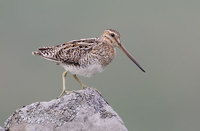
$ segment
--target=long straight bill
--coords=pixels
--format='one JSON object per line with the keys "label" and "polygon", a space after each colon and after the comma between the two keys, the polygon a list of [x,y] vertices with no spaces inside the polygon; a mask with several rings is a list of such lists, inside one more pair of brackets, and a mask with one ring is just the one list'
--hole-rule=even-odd
{"label": "long straight bill", "polygon": [[119,48],[133,61],[144,73],[145,71],[133,57],[121,44],[119,44]]}

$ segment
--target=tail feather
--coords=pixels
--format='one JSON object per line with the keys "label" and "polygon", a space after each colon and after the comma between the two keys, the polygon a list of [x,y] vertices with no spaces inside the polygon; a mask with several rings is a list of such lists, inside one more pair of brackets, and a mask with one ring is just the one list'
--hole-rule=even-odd
{"label": "tail feather", "polygon": [[53,47],[45,47],[37,49],[40,51],[35,51],[31,53],[34,55],[38,55],[48,60],[57,62],[58,61],[56,57],[55,59],[56,53],[56,49]]}
{"label": "tail feather", "polygon": [[41,52],[35,51],[31,53],[34,55],[42,55]]}
{"label": "tail feather", "polygon": [[42,47],[44,48],[39,48],[38,51],[35,51],[31,53],[34,55],[39,55],[47,57],[53,57],[55,54],[55,48],[51,47]]}

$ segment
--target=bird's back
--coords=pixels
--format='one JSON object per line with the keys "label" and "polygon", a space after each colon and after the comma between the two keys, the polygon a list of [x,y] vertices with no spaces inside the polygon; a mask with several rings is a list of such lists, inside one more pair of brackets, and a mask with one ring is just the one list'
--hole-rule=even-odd
{"label": "bird's back", "polygon": [[78,65],[81,58],[82,58],[91,51],[93,47],[97,44],[97,42],[96,38],[91,38],[89,39],[85,39],[69,41],[69,42],[55,46],[45,47],[37,49],[40,51],[36,51],[32,53],[35,55],[38,55],[48,60],[56,62],[58,64],[74,65]]}

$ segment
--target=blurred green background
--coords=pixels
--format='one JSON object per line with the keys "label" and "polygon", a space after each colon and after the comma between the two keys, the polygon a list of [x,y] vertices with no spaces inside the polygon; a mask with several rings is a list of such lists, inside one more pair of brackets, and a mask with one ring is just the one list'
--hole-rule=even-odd
{"label": "blurred green background", "polygon": [[[141,71],[119,50],[117,50],[117,55],[113,62],[109,65],[103,73],[96,75],[91,78],[79,77],[87,85],[98,89],[123,120],[129,131],[200,131],[200,125],[200,39],[200,0],[111,0],[103,0],[99,1],[89,0],[31,0],[1,0],[0,3],[0,125],[3,126],[3,122],[18,108],[37,101],[48,101],[57,97],[61,91],[62,87],[62,82],[61,75],[64,70],[63,68],[36,56],[32,56],[31,52],[37,50],[38,47],[61,44],[70,40],[100,36],[104,30],[110,28],[115,29],[121,33],[121,39],[122,43],[142,66],[146,69],[147,73]],[[80,89],[79,84],[69,75],[67,78],[67,88],[70,90],[76,90]]]}

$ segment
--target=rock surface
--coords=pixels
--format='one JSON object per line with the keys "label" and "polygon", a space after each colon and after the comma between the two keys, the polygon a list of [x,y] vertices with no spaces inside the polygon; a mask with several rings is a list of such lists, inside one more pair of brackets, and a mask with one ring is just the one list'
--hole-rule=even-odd
{"label": "rock surface", "polygon": [[116,112],[112,108],[102,97],[96,90],[91,88],[86,88],[88,89],[78,91],[65,95],[60,98],[52,100],[49,102],[37,102],[17,110],[11,115],[5,123],[5,130],[14,131],[127,131],[127,128],[125,127],[123,122]]}
{"label": "rock surface", "polygon": [[1,126],[0,127],[0,131],[5,131]]}

